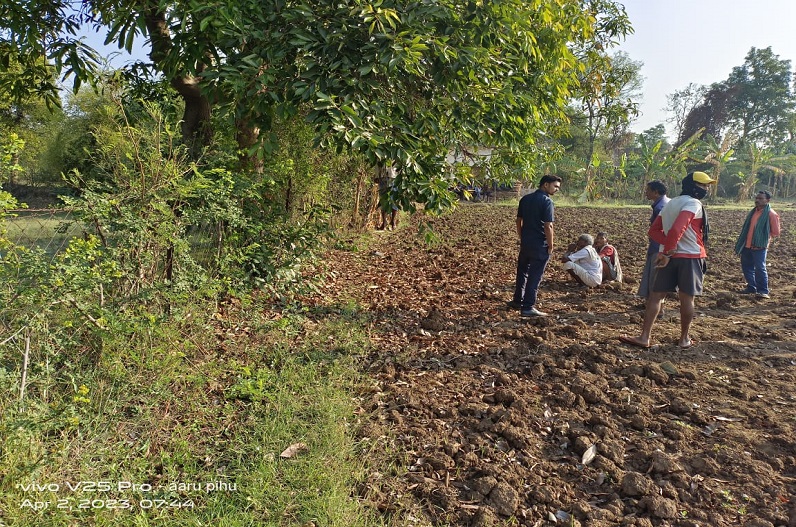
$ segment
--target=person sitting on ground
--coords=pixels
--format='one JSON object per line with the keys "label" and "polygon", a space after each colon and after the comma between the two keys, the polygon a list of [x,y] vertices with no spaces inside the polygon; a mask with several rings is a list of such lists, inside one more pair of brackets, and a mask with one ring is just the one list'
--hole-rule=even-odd
{"label": "person sitting on ground", "polygon": [[564,263],[563,268],[581,285],[589,287],[596,287],[602,283],[602,262],[594,247],[593,248],[594,240],[592,236],[588,234],[581,234],[578,239],[576,244],[571,244],[567,253],[561,258]]}
{"label": "person sitting on ground", "polygon": [[605,232],[598,232],[594,240],[594,247],[601,259],[603,268],[603,273],[602,278],[603,282],[610,281],[623,282],[623,277],[618,252],[616,248],[608,243],[608,234]]}

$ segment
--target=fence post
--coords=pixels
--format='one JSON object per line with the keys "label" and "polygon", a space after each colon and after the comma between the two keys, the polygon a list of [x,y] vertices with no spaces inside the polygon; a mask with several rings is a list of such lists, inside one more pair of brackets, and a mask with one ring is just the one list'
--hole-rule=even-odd
{"label": "fence post", "polygon": [[29,362],[30,342],[30,334],[28,330],[25,336],[25,345],[23,359],[22,377],[21,379],[19,399],[20,403],[23,401],[26,386],[26,382],[27,372]]}

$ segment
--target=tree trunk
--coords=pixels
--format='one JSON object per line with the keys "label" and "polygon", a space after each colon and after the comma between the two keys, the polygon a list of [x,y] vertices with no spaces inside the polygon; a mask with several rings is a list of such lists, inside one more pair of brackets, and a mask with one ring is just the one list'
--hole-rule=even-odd
{"label": "tree trunk", "polygon": [[181,78],[172,80],[171,84],[183,98],[185,106],[181,128],[183,139],[189,149],[192,158],[196,159],[201,153],[203,147],[208,145],[212,138],[212,130],[210,126],[211,108],[209,100],[199,92],[198,79],[194,78]]}
{"label": "tree trunk", "polygon": [[292,190],[293,184],[293,177],[288,175],[288,178],[285,193],[285,201],[284,203],[285,213],[289,215],[291,214],[292,203],[293,199],[293,194]]}
{"label": "tree trunk", "polygon": [[[201,149],[209,143],[212,137],[212,131],[210,126],[211,106],[210,101],[201,92],[199,88],[199,78],[191,75],[173,75],[170,82],[172,86],[183,99],[185,106],[181,130],[183,139],[188,146],[192,157],[196,158],[201,153]],[[150,36],[151,50],[149,56],[153,63],[163,71],[163,66],[172,48],[171,34],[164,13],[156,2],[151,1],[146,3],[144,14],[145,23]],[[204,70],[204,64],[197,64],[197,73]]]}
{"label": "tree trunk", "polygon": [[357,181],[355,191],[354,203],[350,225],[352,227],[359,228],[363,227],[364,222],[360,220],[360,210],[362,195],[364,191],[364,187],[367,174],[365,171],[360,169],[358,172]]}
{"label": "tree trunk", "polygon": [[720,165],[715,165],[712,173],[715,183],[709,186],[708,192],[709,196],[714,197],[718,197],[719,187],[719,180],[721,172],[722,166]]}
{"label": "tree trunk", "polygon": [[642,178],[642,185],[640,193],[640,199],[646,199],[646,192],[647,186],[651,180],[649,177],[648,172],[645,170],[644,174]]}
{"label": "tree trunk", "polygon": [[377,227],[380,221],[379,196],[379,187],[378,183],[374,183],[371,187],[370,194],[370,203],[367,214],[364,220],[364,226],[369,227],[371,219],[375,217],[374,223]]}
{"label": "tree trunk", "polygon": [[238,118],[235,123],[236,133],[236,141],[240,150],[239,159],[240,169],[249,170],[257,174],[262,174],[264,170],[264,162],[262,157],[251,154],[253,148],[260,140],[260,128],[252,125],[250,120],[246,118]]}

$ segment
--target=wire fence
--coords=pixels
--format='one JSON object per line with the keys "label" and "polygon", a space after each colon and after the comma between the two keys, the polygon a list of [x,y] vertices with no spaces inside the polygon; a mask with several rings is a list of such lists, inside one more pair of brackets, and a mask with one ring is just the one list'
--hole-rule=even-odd
{"label": "wire fence", "polygon": [[14,244],[32,249],[37,248],[54,257],[68,246],[70,240],[76,236],[82,236],[86,230],[70,209],[21,209],[8,211],[9,215],[5,221],[5,226],[8,240]]}
{"label": "wire fence", "polygon": [[[53,258],[65,249],[73,238],[97,234],[97,228],[81,220],[76,212],[68,208],[9,209],[4,220],[4,226],[7,232],[5,237],[13,244],[31,249],[39,249]],[[219,223],[188,226],[185,234],[190,245],[190,253],[197,263],[208,269],[212,268],[219,256],[225,241],[225,232]],[[362,196],[358,199],[353,211],[342,213],[332,222],[333,226],[345,225],[349,228],[375,228],[379,223],[378,192],[375,186],[373,189],[360,189]],[[522,185],[516,184],[513,188],[493,186],[487,189],[468,189],[470,194],[465,200],[489,202],[522,195]]]}
{"label": "wire fence", "polygon": [[[69,246],[71,240],[99,234],[96,227],[81,220],[75,211],[65,208],[44,208],[40,209],[22,209],[10,210],[4,221],[5,238],[14,245],[33,250],[41,250],[52,261]],[[216,270],[218,257],[225,239],[219,224],[189,225],[185,234],[190,246],[190,255],[193,260],[211,273]],[[159,269],[155,274],[162,272],[174,263],[170,261],[171,256],[164,254],[154,266]],[[102,232],[103,243],[111,242],[113,235]]]}

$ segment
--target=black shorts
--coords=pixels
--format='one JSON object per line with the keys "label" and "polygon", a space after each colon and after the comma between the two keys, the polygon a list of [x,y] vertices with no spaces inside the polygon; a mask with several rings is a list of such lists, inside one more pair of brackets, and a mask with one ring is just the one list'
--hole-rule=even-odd
{"label": "black shorts", "polygon": [[688,295],[694,296],[701,295],[703,290],[703,280],[705,268],[705,258],[671,258],[665,267],[657,269],[654,278],[654,282],[652,288],[652,292],[681,292]]}

